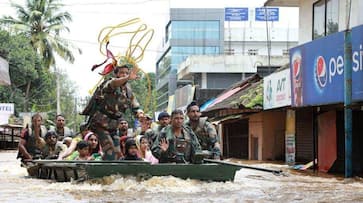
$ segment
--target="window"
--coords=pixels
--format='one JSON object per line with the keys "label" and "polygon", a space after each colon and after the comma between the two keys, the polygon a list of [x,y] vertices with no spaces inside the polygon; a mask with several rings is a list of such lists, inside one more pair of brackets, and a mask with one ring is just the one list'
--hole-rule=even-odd
{"label": "window", "polygon": [[338,32],[338,28],[339,8],[339,0],[321,0],[313,4],[313,39],[317,39],[333,33]]}
{"label": "window", "polygon": [[220,28],[219,21],[172,21],[170,26],[169,27],[169,31],[171,27],[171,32],[169,38],[178,39],[206,39],[219,40],[220,36]]}

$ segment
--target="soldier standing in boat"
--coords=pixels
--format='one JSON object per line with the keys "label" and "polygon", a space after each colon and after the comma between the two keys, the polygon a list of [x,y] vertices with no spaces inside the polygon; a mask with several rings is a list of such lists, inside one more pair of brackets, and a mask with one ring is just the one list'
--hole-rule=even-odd
{"label": "soldier standing in boat", "polygon": [[158,158],[160,163],[174,162],[179,163],[186,163],[193,162],[195,154],[200,152],[201,147],[196,136],[191,129],[187,126],[183,125],[184,121],[184,115],[183,111],[177,109],[172,112],[171,117],[171,124],[162,129],[162,130],[155,141],[152,148],[152,152],[155,157]]}
{"label": "soldier standing in boat", "polygon": [[136,113],[140,106],[137,100],[134,96],[130,87],[128,81],[137,79],[137,67],[121,59],[116,67],[115,67],[113,72],[114,76],[107,79],[98,87],[92,98],[88,107],[86,107],[92,112],[84,112],[84,114],[90,115],[89,122],[89,128],[98,135],[104,154],[106,160],[114,160],[119,158],[117,154],[120,154],[120,138],[117,132],[119,124],[119,119],[123,118],[125,112],[129,107],[136,114]]}

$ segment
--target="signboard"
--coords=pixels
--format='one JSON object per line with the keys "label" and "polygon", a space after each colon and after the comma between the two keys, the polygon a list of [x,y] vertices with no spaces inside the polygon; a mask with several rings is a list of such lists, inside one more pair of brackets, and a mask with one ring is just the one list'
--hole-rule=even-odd
{"label": "signboard", "polygon": [[285,70],[275,73],[265,77],[263,82],[264,92],[264,109],[269,109],[281,107],[286,106],[290,106],[291,104],[291,90],[290,83],[291,85],[290,76],[290,69],[285,69]]}
{"label": "signboard", "polygon": [[7,61],[1,57],[0,58],[0,85],[10,85],[11,83],[9,73],[9,65]]}
{"label": "signboard", "polygon": [[[292,102],[292,106],[303,106],[318,105],[340,103],[344,102],[344,32],[339,32],[313,41],[294,48],[290,50],[291,89]],[[352,99],[354,102],[363,100],[363,25],[352,28]]]}
{"label": "signboard", "polygon": [[225,8],[225,21],[248,21],[248,8]]}
{"label": "signboard", "polygon": [[[255,8],[255,21],[279,21],[279,8],[268,8],[265,7],[261,8]],[[266,14],[267,12],[267,16]]]}
{"label": "signboard", "polygon": [[8,124],[8,120],[11,115],[14,114],[14,104],[12,103],[0,103],[0,124]]}
{"label": "signboard", "polygon": [[295,154],[296,156],[295,150],[296,152],[295,145],[295,135],[293,134],[286,134],[285,139],[285,143],[286,151],[285,155],[286,163],[289,165],[294,165],[295,163]]}

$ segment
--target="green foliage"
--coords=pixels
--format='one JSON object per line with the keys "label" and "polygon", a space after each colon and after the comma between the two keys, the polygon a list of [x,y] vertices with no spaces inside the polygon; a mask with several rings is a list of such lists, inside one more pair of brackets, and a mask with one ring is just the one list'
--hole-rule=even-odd
{"label": "green foliage", "polygon": [[[24,7],[18,4],[11,3],[17,13],[17,17],[15,18],[11,16],[6,16],[0,19],[0,24],[7,26],[13,31],[17,33],[23,33],[28,37],[33,48],[40,54],[42,66],[48,69],[53,65],[55,65],[55,54],[59,55],[63,59],[72,63],[74,62],[74,57],[69,48],[73,48],[76,49],[70,42],[61,38],[60,35],[63,32],[68,32],[69,28],[64,24],[72,21],[71,15],[67,12],[61,11],[63,5],[59,3],[59,0],[28,0]],[[80,49],[77,50],[81,53]]]}
{"label": "green foliage", "polygon": [[[147,76],[145,75],[138,80],[133,81],[130,83],[133,91],[137,99],[144,110],[144,111],[152,116],[156,109],[156,102],[155,73],[147,73]],[[149,79],[148,81],[147,77],[148,75]]]}

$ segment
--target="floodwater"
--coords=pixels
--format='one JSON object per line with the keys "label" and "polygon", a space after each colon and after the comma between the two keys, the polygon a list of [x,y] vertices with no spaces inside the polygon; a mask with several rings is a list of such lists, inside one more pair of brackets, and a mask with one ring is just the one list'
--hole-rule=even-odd
{"label": "floodwater", "polygon": [[306,173],[299,173],[289,170],[287,166],[274,164],[260,164],[256,163],[252,166],[276,169],[280,169],[284,171],[283,175],[276,175],[266,172],[247,169],[242,169],[236,173],[235,182],[205,182],[193,180],[184,180],[172,177],[154,177],[148,180],[139,181],[131,177],[126,178],[114,176],[107,177],[96,181],[79,183],[59,183],[47,180],[34,179],[28,177],[25,169],[21,168],[19,160],[15,159],[16,155],[16,151],[0,151],[0,202],[93,202],[197,202],[201,203],[208,202],[363,202],[363,180],[359,178],[345,179],[340,177],[328,176],[307,175]]}

